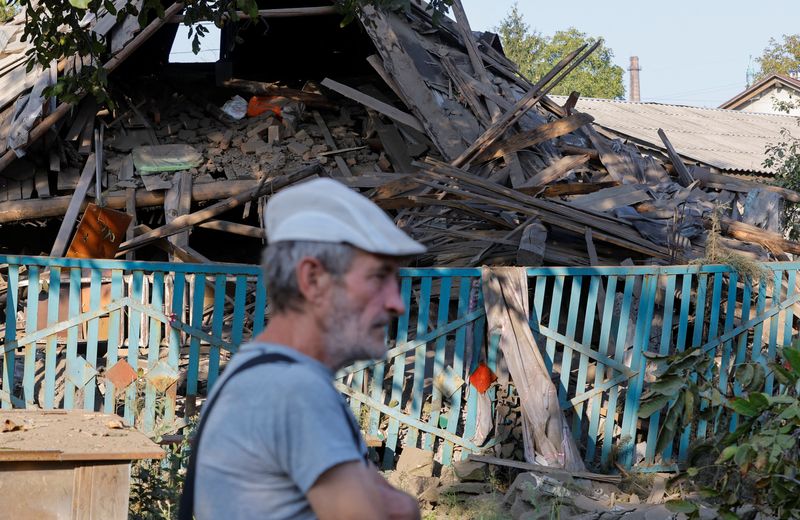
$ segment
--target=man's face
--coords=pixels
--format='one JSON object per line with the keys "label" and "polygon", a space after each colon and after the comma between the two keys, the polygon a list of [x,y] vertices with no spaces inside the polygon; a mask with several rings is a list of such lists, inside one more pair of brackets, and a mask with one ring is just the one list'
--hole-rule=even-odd
{"label": "man's face", "polygon": [[404,305],[399,294],[398,277],[399,264],[396,259],[358,251],[348,272],[333,284],[327,301],[328,307],[325,321],[325,341],[328,353],[338,368],[357,360],[381,358],[385,355],[385,331],[392,318],[404,312]]}

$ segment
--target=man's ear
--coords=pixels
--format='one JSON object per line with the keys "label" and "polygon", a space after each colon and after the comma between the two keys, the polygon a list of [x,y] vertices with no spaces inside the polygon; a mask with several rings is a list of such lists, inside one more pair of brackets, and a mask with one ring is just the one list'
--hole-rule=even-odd
{"label": "man's ear", "polygon": [[325,296],[331,284],[331,275],[317,258],[309,257],[305,257],[299,261],[295,269],[295,273],[300,294],[303,296],[304,300],[312,304],[319,302],[321,298]]}

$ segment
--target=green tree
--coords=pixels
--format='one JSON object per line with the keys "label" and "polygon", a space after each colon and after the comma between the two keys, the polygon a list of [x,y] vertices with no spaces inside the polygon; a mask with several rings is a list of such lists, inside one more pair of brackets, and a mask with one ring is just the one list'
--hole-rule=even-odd
{"label": "green tree", "polygon": [[6,0],[0,0],[0,23],[4,23],[12,19],[15,15],[17,11],[16,5],[10,3]]}
{"label": "green tree", "polygon": [[761,56],[756,59],[760,69],[755,78],[757,81],[771,74],[775,73],[787,75],[791,72],[800,70],[800,34],[786,35],[785,33],[779,41],[774,38],[770,39],[768,44]]}
{"label": "green tree", "polygon": [[[530,28],[515,4],[506,17],[496,29],[501,38],[506,55],[517,64],[521,73],[528,78],[535,80],[543,76],[569,52],[584,44],[593,44],[598,40],[572,27],[556,32],[551,38]],[[624,69],[613,63],[614,52],[602,43],[593,54],[552,90],[554,94],[568,95],[573,91],[577,91],[584,97],[623,99],[625,94],[623,79]]]}

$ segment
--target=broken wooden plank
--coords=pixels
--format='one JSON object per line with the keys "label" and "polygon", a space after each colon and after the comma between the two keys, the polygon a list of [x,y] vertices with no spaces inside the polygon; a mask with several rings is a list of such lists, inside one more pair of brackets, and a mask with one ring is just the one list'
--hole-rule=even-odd
{"label": "broken wooden plank", "polygon": [[385,70],[403,92],[401,99],[418,119],[425,130],[419,130],[427,135],[442,155],[449,160],[457,156],[463,149],[463,136],[436,100],[417,64],[411,54],[416,51],[419,55],[427,54],[427,50],[419,43],[417,33],[395,14],[376,9],[370,5],[365,5],[359,14],[362,24],[372,40],[382,59]]}
{"label": "broken wooden plank", "polygon": [[780,194],[785,200],[796,203],[800,201],[800,193],[795,191],[778,186],[754,182],[727,175],[712,172],[706,168],[698,167],[693,167],[690,172],[694,179],[699,179],[704,186],[716,189],[747,193],[755,189],[760,189]]}
{"label": "broken wooden plank", "polygon": [[[126,231],[126,241],[134,238],[135,234],[134,230],[138,223],[136,209],[136,188],[128,188],[125,190],[126,200],[126,211],[131,217],[131,222]],[[125,255],[126,260],[131,261],[135,259],[135,251],[128,251]]]}
{"label": "broken wooden plank", "polygon": [[[160,28],[168,18],[176,14],[184,8],[183,3],[178,2],[165,9],[163,17],[157,17],[128,44],[123,49],[104,64],[104,68],[109,74],[132,54]],[[59,105],[56,109],[43,119],[29,132],[27,144],[15,150],[8,150],[0,158],[0,171],[4,170],[8,165],[16,159],[18,150],[22,150],[40,138],[52,127],[66,115],[73,106],[73,102],[66,102]]]}
{"label": "broken wooden plank", "polygon": [[50,198],[51,196],[49,182],[49,174],[47,169],[41,168],[36,168],[35,178],[34,176],[35,187],[39,198]]}
{"label": "broken wooden plank", "polygon": [[266,238],[266,233],[262,228],[239,223],[217,220],[209,220],[199,224],[196,227],[235,234],[237,235],[261,239]]}
{"label": "broken wooden plank", "polygon": [[495,159],[507,153],[515,152],[570,133],[594,121],[592,116],[582,113],[576,114],[541,125],[532,130],[516,134],[505,140],[499,141],[474,158],[472,162],[484,162]]}
{"label": "broken wooden plank", "polygon": [[[165,194],[164,208],[165,214],[165,222],[168,224],[178,217],[189,213],[191,204],[191,191],[192,175],[186,170],[179,172],[173,177],[172,186]],[[169,242],[179,247],[184,248],[188,246],[189,236],[189,231],[184,231],[168,237]]]}
{"label": "broken wooden plank", "polygon": [[337,82],[326,77],[320,84],[340,94],[366,106],[398,122],[422,132],[426,130],[415,117],[392,106],[382,102],[355,89]]}
{"label": "broken wooden plank", "polygon": [[[34,199],[0,203],[0,223],[4,223],[41,218],[58,217],[63,217],[72,199],[71,195],[53,197],[49,199]],[[221,181],[197,184],[192,187],[192,199],[197,202],[214,201],[238,195],[257,187],[258,181],[252,180]],[[158,207],[163,206],[164,198],[164,191],[156,191],[150,192],[144,189],[135,189],[136,207]],[[126,191],[118,191],[105,194],[104,201],[107,207],[117,209],[126,208]],[[81,209],[85,208],[88,202],[83,202]],[[0,182],[6,180],[0,175]]]}
{"label": "broken wooden plank", "polygon": [[63,257],[67,249],[70,237],[77,222],[77,218],[91,183],[95,176],[95,154],[90,154],[85,164],[75,191],[72,196],[55,241],[51,249],[50,257]]}
{"label": "broken wooden plank", "polygon": [[574,169],[586,164],[589,160],[589,155],[575,155],[573,156],[567,156],[563,157],[554,163],[538,173],[516,189],[535,188],[558,181]]}
{"label": "broken wooden plank", "polygon": [[623,478],[619,475],[609,475],[587,472],[582,472],[568,471],[560,468],[544,466],[537,464],[482,455],[470,454],[468,460],[477,462],[514,468],[547,474],[561,474],[566,473],[574,478],[591,480],[616,484],[620,483]]}
{"label": "broken wooden plank", "polygon": [[648,192],[646,186],[629,184],[600,190],[591,194],[578,196],[572,199],[569,204],[573,206],[592,209],[596,211],[609,211],[624,206],[628,206],[642,202],[651,200],[652,198]]}
{"label": "broken wooden plank", "polygon": [[256,187],[243,193],[221,201],[199,211],[178,217],[172,222],[145,234],[123,243],[120,247],[121,251],[137,248],[145,245],[157,239],[173,235],[189,227],[212,219],[216,216],[250,201],[288,186],[317,173],[320,167],[318,161],[287,174],[273,179],[266,183],[266,175]]}
{"label": "broken wooden plank", "polygon": [[599,154],[600,161],[614,180],[620,183],[626,182],[631,183],[638,181],[635,172],[631,170],[628,163],[621,155],[616,153],[607,142],[606,138],[599,135],[595,129],[590,125],[583,127],[583,130],[588,136],[593,145]]}
{"label": "broken wooden plank", "polygon": [[556,184],[552,184],[544,187],[524,188],[518,190],[524,193],[532,194],[536,194],[544,198],[548,198],[572,195],[577,195],[593,193],[602,189],[616,186],[619,184],[611,180],[607,182],[599,182],[595,183],[583,182]]}
{"label": "broken wooden plank", "polygon": [[461,167],[470,162],[473,157],[482,153],[491,146],[553,87],[567,74],[589,56],[598,47],[599,41],[583,54],[579,54],[586,48],[585,44],[566,56],[552,69],[521,99],[508,111],[482,134],[477,140],[455,159],[451,162],[454,166]]}
{"label": "broken wooden plank", "polygon": [[691,174],[688,170],[678,154],[667,137],[663,129],[659,128],[657,132],[665,147],[669,158],[675,169],[678,174],[678,179],[680,184],[685,187],[690,185],[694,180]]}
{"label": "broken wooden plank", "polygon": [[[313,111],[312,114],[317,125],[321,132],[326,143],[333,152],[337,149],[337,145],[328,128],[322,116],[318,111]],[[335,155],[334,160],[342,176],[349,177],[353,176],[352,172],[346,163],[344,159],[337,155]]]}
{"label": "broken wooden plank", "polygon": [[413,172],[412,159],[408,154],[404,141],[400,135],[398,129],[392,124],[386,125],[376,120],[376,129],[384,149],[395,172],[400,173]]}
{"label": "broken wooden plank", "polygon": [[97,105],[93,96],[82,99],[78,107],[77,113],[65,137],[65,141],[75,141],[80,137],[82,132],[89,122],[94,120],[97,109]]}

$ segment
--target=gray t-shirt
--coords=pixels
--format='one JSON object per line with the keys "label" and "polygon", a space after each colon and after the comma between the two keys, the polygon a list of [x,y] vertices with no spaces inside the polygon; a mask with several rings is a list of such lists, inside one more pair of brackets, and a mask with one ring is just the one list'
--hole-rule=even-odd
{"label": "gray t-shirt", "polygon": [[219,396],[214,390],[209,398],[218,400],[206,421],[198,453],[194,507],[196,520],[291,519],[316,519],[305,495],[323,473],[338,464],[365,459],[366,447],[359,433],[356,445],[353,432],[357,425],[342,396],[332,385],[332,372],[319,362],[292,349],[274,344],[252,343],[246,345],[236,354],[214,387],[219,388],[222,382],[236,367],[258,355],[266,353],[281,353],[294,359],[296,363],[274,362],[250,367],[236,374]]}

